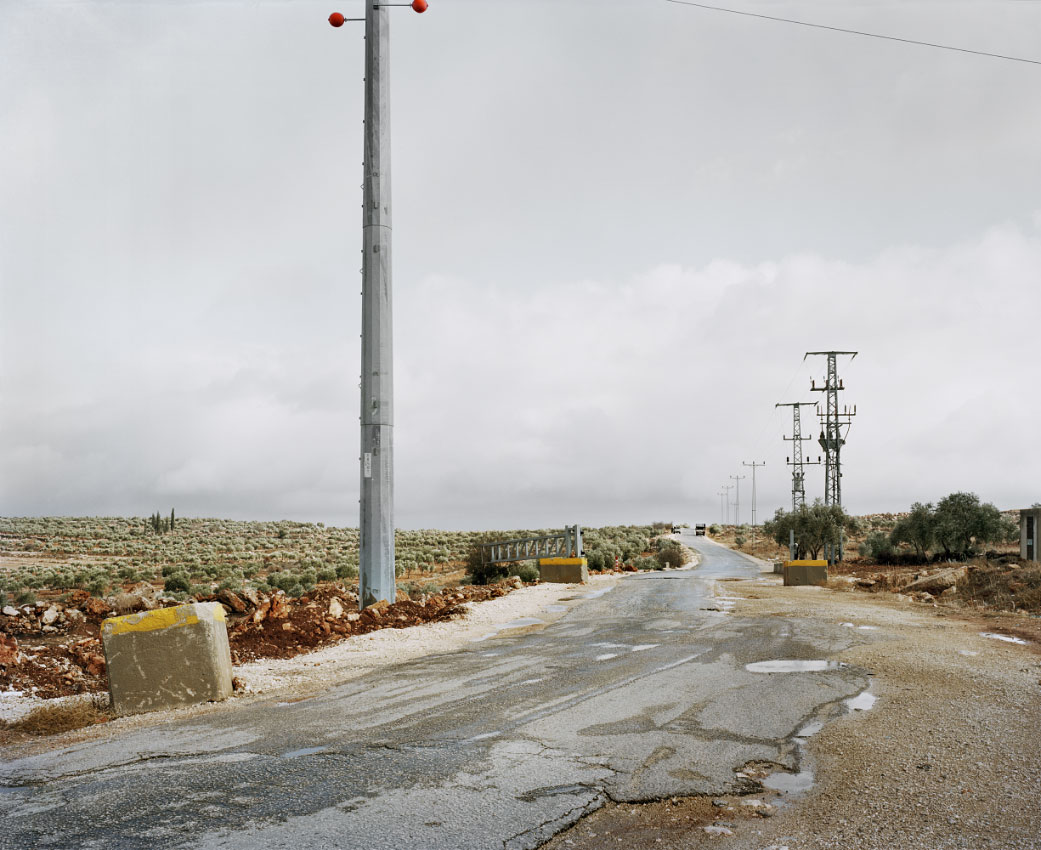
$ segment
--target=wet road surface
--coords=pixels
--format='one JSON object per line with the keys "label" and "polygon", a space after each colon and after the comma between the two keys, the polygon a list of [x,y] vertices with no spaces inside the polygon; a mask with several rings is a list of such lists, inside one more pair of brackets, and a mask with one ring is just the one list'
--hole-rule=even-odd
{"label": "wet road surface", "polygon": [[756,672],[745,665],[780,659],[828,660],[854,639],[842,625],[786,618],[741,619],[730,612],[729,577],[758,578],[756,563],[702,538],[684,535],[683,541],[704,555],[698,569],[629,575],[607,592],[576,588],[574,610],[546,628],[500,633],[461,651],[398,664],[298,702],[260,701],[214,715],[147,728],[0,765],[0,847],[148,847],[532,848],[608,800],[633,801],[696,793],[727,793],[749,788],[735,772],[748,762],[774,762],[795,773],[800,769],[799,729],[840,712],[843,700],[866,690],[867,672],[840,665],[813,665],[798,673]]}

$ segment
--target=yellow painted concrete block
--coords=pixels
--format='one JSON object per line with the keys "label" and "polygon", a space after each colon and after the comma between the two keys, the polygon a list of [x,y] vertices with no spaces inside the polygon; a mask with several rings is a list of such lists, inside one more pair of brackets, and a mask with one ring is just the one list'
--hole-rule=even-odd
{"label": "yellow painted concrete block", "polygon": [[540,580],[545,582],[568,583],[584,583],[588,581],[588,567],[586,558],[547,558],[538,560]]}
{"label": "yellow painted concrete block", "polygon": [[783,569],[783,585],[790,586],[825,585],[828,579],[827,568],[829,563],[825,560],[795,560],[785,562]]}
{"label": "yellow painted concrete block", "polygon": [[220,603],[192,603],[175,607],[143,612],[107,619],[102,623],[101,634],[106,661],[113,707],[117,714],[131,714],[228,698],[232,694],[231,656],[224,610]]}

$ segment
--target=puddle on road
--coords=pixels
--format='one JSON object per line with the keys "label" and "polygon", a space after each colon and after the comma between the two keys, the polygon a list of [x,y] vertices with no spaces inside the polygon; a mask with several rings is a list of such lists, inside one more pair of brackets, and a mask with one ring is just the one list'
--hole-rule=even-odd
{"label": "puddle on road", "polygon": [[969,650],[962,649],[958,651],[961,655],[969,657],[973,657],[978,656],[978,652]]}
{"label": "puddle on road", "polygon": [[765,787],[783,793],[802,793],[810,790],[814,783],[815,776],[811,770],[805,770],[794,773],[775,772],[761,781]]}
{"label": "puddle on road", "polygon": [[612,587],[608,587],[598,590],[592,591],[584,595],[580,598],[587,599],[593,599],[598,598],[609,592],[613,589],[613,585]]}
{"label": "puddle on road", "polygon": [[496,636],[502,631],[509,629],[521,628],[544,624],[543,620],[531,617],[514,620],[496,627],[493,631],[472,640],[471,642],[480,642]]}
{"label": "puddle on road", "polygon": [[836,669],[840,666],[840,662],[820,660],[777,659],[746,664],[745,669],[751,672],[770,673],[813,672]]}
{"label": "puddle on road", "polygon": [[618,657],[618,653],[607,653],[596,656],[595,659],[597,661],[603,661]]}
{"label": "puddle on road", "polygon": [[[809,738],[819,733],[825,727],[825,720],[817,719],[807,723],[798,730],[793,738],[798,754],[798,764],[804,768],[794,773],[780,771],[771,774],[762,780],[762,784],[766,787],[784,794],[799,794],[811,790],[815,780],[814,772],[808,765],[807,743]],[[867,689],[861,693],[842,701],[848,712],[870,710],[878,698]]]}
{"label": "puddle on road", "polygon": [[877,697],[866,690],[854,697],[844,700],[844,704],[847,706],[849,711],[863,711],[870,710],[875,704]]}
{"label": "puddle on road", "polygon": [[289,751],[282,754],[281,758],[294,758],[325,752],[328,748],[324,746],[318,746]]}
{"label": "puddle on road", "polygon": [[557,604],[552,604],[545,607],[545,611],[552,613],[556,613],[565,612],[568,610],[568,606]]}
{"label": "puddle on road", "polygon": [[632,647],[630,651],[635,652],[643,651],[654,648],[660,646],[660,644],[643,644]]}
{"label": "puddle on road", "polygon": [[1002,641],[1019,645],[1027,645],[1028,642],[1022,638],[994,633],[980,633],[980,636],[1000,640]]}

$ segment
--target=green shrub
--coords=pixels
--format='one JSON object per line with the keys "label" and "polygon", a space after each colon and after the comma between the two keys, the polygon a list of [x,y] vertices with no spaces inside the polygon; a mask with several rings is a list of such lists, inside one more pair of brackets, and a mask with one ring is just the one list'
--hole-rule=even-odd
{"label": "green shrub", "polygon": [[677,568],[686,563],[687,557],[683,549],[674,541],[668,541],[674,545],[668,546],[664,546],[657,552],[655,557],[659,564],[662,568],[667,567]]}
{"label": "green shrub", "polygon": [[708,530],[710,535],[719,535],[722,531],[722,527],[718,524],[711,524]]}
{"label": "green shrub", "polygon": [[735,538],[735,545],[739,548],[745,545],[747,541],[745,536],[738,534]]}
{"label": "green shrub", "polygon": [[34,604],[36,601],[36,594],[31,588],[24,587],[19,589],[14,598],[17,605],[23,605]]}
{"label": "green shrub", "polygon": [[647,570],[658,570],[662,569],[662,565],[656,557],[641,557],[636,559],[633,564],[637,569],[642,571]]}
{"label": "green shrub", "polygon": [[176,572],[167,576],[164,585],[164,590],[171,593],[182,592],[188,592],[191,586],[187,574],[183,572]]}
{"label": "green shrub", "polygon": [[319,581],[326,582],[334,581],[337,577],[337,572],[335,568],[328,567],[324,567],[316,571],[317,578]]}
{"label": "green shrub", "polygon": [[335,577],[342,579],[354,579],[358,577],[359,573],[358,565],[351,563],[340,563],[335,570]]}
{"label": "green shrub", "polygon": [[866,557],[874,560],[881,564],[891,563],[895,554],[895,548],[889,535],[881,531],[871,531],[859,547],[859,552]]}
{"label": "green shrub", "polygon": [[525,582],[533,582],[539,579],[539,571],[534,565],[526,563],[522,563],[512,565],[509,570],[509,575],[516,576]]}

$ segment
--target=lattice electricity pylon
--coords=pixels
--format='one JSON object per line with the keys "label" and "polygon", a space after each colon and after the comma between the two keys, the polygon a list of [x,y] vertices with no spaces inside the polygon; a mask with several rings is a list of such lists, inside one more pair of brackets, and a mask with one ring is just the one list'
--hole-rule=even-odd
{"label": "lattice electricity pylon", "polygon": [[816,407],[816,403],[802,402],[794,403],[776,403],[775,407],[787,406],[793,408],[793,437],[783,437],[784,440],[793,442],[792,456],[785,458],[788,465],[792,467],[792,510],[796,511],[801,507],[805,506],[805,465],[820,465],[822,461],[819,456],[816,461],[804,460],[801,442],[813,439],[809,437],[803,437],[801,433],[801,421],[800,410],[803,406]]}
{"label": "lattice electricity pylon", "polygon": [[826,409],[823,415],[817,412],[822,421],[822,431],[818,441],[825,453],[826,476],[825,481],[825,504],[841,506],[841,448],[846,441],[843,429],[848,433],[852,417],[856,415],[855,406],[852,412],[845,407],[840,413],[838,403],[838,393],[844,389],[844,384],[838,379],[836,361],[838,355],[847,355],[854,359],[858,352],[846,351],[819,351],[807,352],[804,358],[813,355],[827,356],[827,375],[825,385],[817,388],[815,381],[811,381],[811,390],[826,393]]}

